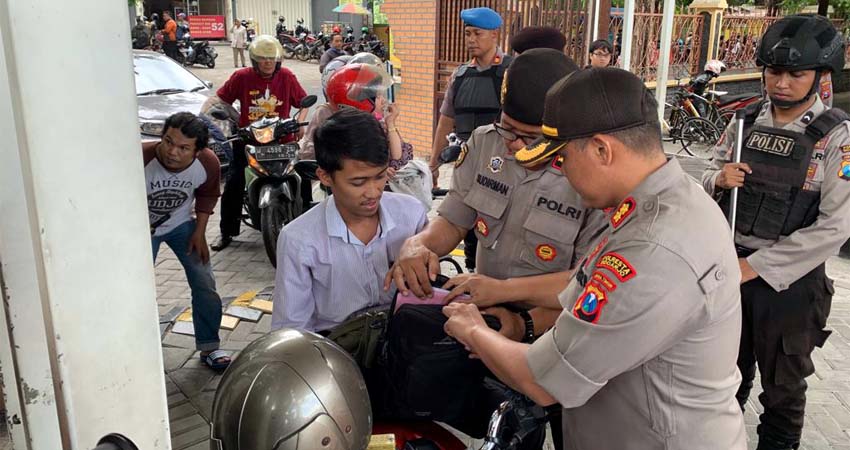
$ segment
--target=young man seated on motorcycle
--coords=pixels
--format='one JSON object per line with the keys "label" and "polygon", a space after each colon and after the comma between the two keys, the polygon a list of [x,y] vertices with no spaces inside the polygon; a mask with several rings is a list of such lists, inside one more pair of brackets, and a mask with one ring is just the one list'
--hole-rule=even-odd
{"label": "young man seated on motorcycle", "polygon": [[[254,39],[249,46],[249,57],[253,67],[234,71],[232,75],[202,107],[202,113],[206,113],[209,109],[218,104],[232,105],[236,100],[240,101],[239,128],[245,127],[257,120],[268,117],[289,118],[291,108],[299,106],[306,93],[292,72],[280,66],[283,49],[278,40],[271,36],[263,35]],[[235,143],[230,177],[225,184],[221,208],[220,239],[212,245],[212,249],[217,251],[226,248],[240,232],[243,198],[245,187],[244,168],[248,165],[244,150],[244,143]],[[298,122],[305,122],[308,110],[303,109],[296,118]],[[301,137],[300,131],[297,136],[290,135],[283,138],[284,143]]]}
{"label": "young man seated on motorcycle", "polygon": [[371,114],[352,108],[344,108],[330,117],[314,133],[318,166],[317,175],[322,184],[331,188],[334,194],[284,227],[277,242],[277,258],[272,325],[273,330],[285,327],[321,332],[335,328],[355,312],[391,302],[392,294],[382,289],[383,276],[396,258],[404,240],[420,231],[427,222],[427,211],[412,196],[383,192],[387,182],[388,160],[387,139],[381,125]]}

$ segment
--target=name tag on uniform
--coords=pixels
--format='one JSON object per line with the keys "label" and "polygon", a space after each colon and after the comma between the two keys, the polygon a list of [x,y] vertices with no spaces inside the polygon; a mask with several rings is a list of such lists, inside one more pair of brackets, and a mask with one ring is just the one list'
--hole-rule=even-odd
{"label": "name tag on uniform", "polygon": [[778,135],[757,131],[753,131],[750,135],[746,144],[748,148],[767,153],[786,157],[791,155],[794,146],[795,140],[790,137]]}

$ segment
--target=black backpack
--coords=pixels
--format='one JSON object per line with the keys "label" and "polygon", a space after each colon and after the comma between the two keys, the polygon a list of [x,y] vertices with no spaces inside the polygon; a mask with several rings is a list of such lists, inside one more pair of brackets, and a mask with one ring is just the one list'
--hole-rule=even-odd
{"label": "black backpack", "polygon": [[[469,358],[469,353],[462,344],[445,334],[443,327],[447,320],[440,305],[417,305],[405,304],[390,316],[381,357],[381,393],[373,392],[373,401],[378,399],[377,415],[400,420],[435,420],[452,423],[464,420],[466,412],[474,408],[479,401],[480,387],[489,371],[480,360]],[[497,331],[502,326],[496,316],[484,315],[487,325]]]}

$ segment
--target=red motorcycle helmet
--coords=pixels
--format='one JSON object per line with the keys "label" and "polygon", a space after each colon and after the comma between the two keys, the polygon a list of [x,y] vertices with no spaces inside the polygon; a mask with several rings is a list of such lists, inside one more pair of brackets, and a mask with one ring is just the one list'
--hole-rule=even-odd
{"label": "red motorcycle helmet", "polygon": [[386,97],[388,89],[392,84],[392,78],[383,68],[365,64],[349,64],[335,71],[328,81],[326,90],[329,102],[337,108],[343,105],[353,107],[368,112],[374,112],[376,100],[379,96]]}
{"label": "red motorcycle helmet", "polygon": [[340,26],[336,25],[334,27],[333,25],[332,32],[335,33],[340,33],[341,31],[341,30]]}

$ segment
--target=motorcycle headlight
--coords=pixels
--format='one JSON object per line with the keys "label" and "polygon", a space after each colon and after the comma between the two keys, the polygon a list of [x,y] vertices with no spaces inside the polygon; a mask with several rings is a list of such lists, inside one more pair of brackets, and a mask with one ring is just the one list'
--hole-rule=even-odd
{"label": "motorcycle headlight", "polygon": [[261,144],[265,144],[271,142],[274,138],[274,127],[269,126],[262,128],[252,128],[252,133],[255,140]]}
{"label": "motorcycle headlight", "polygon": [[140,130],[142,134],[153,136],[161,136],[164,129],[164,121],[156,120],[140,120]]}

